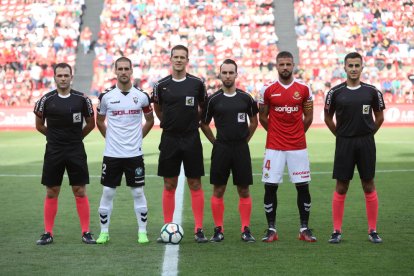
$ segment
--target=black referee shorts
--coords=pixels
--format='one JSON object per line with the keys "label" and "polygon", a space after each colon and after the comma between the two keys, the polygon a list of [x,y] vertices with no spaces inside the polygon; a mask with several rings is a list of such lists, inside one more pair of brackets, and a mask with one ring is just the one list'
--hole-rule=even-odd
{"label": "black referee shorts", "polygon": [[241,186],[247,186],[253,183],[251,159],[248,143],[244,141],[234,142],[224,142],[216,141],[213,146],[211,159],[210,178],[210,183],[216,185],[226,185],[231,171],[232,173],[234,185]]}
{"label": "black referee shorts", "polygon": [[174,134],[163,131],[159,148],[160,151],[158,167],[158,175],[165,177],[175,177],[179,175],[182,162],[184,164],[185,176],[189,178],[198,178],[204,175],[203,151],[199,133],[198,131],[199,130],[183,134]]}
{"label": "black referee shorts", "polygon": [[125,172],[126,183],[128,187],[140,187],[145,185],[145,169],[143,157],[139,156],[127,158],[123,158],[111,157],[104,156],[103,159],[101,177],[101,184],[104,186],[114,188],[121,185],[122,177]]}
{"label": "black referee shorts", "polygon": [[345,181],[351,180],[353,177],[355,165],[356,165],[361,179],[366,180],[370,180],[375,177],[376,155],[376,147],[374,137],[373,135],[365,135],[367,136],[347,137],[342,137],[338,136],[336,139],[336,145],[334,165],[333,174],[333,178],[338,180]]}
{"label": "black referee shorts", "polygon": [[89,175],[87,161],[87,157],[83,143],[75,143],[77,144],[63,145],[53,145],[47,144],[45,152],[42,176],[42,184],[49,187],[57,186],[61,186],[65,169],[66,169],[68,176],[70,185],[76,185],[74,186],[89,184]]}

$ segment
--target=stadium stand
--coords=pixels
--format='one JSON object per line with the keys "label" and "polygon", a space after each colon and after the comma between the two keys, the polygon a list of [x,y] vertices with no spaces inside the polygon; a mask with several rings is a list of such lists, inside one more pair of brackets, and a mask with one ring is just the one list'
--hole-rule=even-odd
{"label": "stadium stand", "polygon": [[322,100],[327,87],[333,86],[344,80],[343,59],[346,54],[351,51],[358,51],[366,57],[363,79],[375,85],[383,91],[387,103],[413,103],[413,80],[410,81],[409,76],[413,75],[414,53],[414,23],[413,19],[414,7],[412,0],[355,1],[351,0],[334,1],[330,0],[294,0],[297,42],[299,48],[300,62],[298,74],[312,85],[313,90],[317,97],[317,103]]}
{"label": "stadium stand", "polygon": [[53,65],[57,62],[67,62],[73,66],[75,62],[75,53],[77,48],[82,11],[82,1],[72,0],[57,0],[53,1],[37,0],[20,1],[16,0],[1,0],[0,7],[0,106],[30,106],[47,91],[53,88]]}
{"label": "stadium stand", "polygon": [[190,50],[190,65],[189,72],[205,79],[208,92],[211,93],[217,89],[219,82],[216,77],[218,64],[226,58],[235,58],[239,65],[239,80],[240,86],[249,92],[257,91],[257,87],[267,81],[274,78],[275,73],[267,74],[273,70],[278,38],[275,33],[272,0],[246,1],[200,1],[188,0],[150,1],[136,0],[128,1],[106,0],[101,17],[101,31],[93,49],[97,56],[94,66],[93,93],[98,93],[112,84],[114,78],[111,68],[113,61],[122,54],[131,57],[134,64],[135,82],[147,91],[151,91],[154,83],[160,78],[169,73],[169,51],[175,44],[183,44],[188,46]]}

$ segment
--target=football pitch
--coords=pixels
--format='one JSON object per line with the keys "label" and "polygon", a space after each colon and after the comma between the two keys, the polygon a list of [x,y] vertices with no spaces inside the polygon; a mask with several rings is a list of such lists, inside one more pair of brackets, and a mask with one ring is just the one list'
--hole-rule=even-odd
{"label": "football pitch", "polygon": [[[371,244],[368,240],[364,197],[357,172],[351,183],[345,205],[343,243],[336,245],[328,244],[328,239],[332,231],[331,220],[331,198],[335,181],[331,179],[334,150],[334,138],[326,128],[311,128],[307,135],[312,175],[311,191],[312,207],[310,226],[318,239],[317,243],[307,243],[297,240],[299,221],[296,203],[296,190],[285,174],[284,182],[278,191],[277,225],[280,241],[268,244],[260,242],[266,227],[266,221],[263,209],[263,187],[260,175],[266,134],[263,129],[258,129],[250,144],[254,174],[254,184],[251,188],[253,207],[251,221],[251,229],[258,242],[246,244],[241,241],[237,191],[230,181],[225,196],[225,240],[221,243],[196,244],[193,239],[193,222],[188,186],[184,190],[184,200],[182,223],[185,233],[184,238],[178,248],[178,275],[409,275],[413,274],[414,238],[414,128],[402,128],[382,128],[376,136],[377,148],[377,167],[376,182],[379,199],[379,210],[378,231],[384,242],[380,244]],[[0,189],[1,213],[0,236],[1,251],[0,262],[0,275],[162,275],[164,258],[171,258],[176,256],[164,256],[166,246],[154,242],[163,223],[161,209],[162,179],[156,176],[160,130],[154,128],[144,142],[146,173],[146,184],[145,189],[149,210],[148,232],[151,243],[142,246],[137,243],[137,226],[131,193],[124,183],[118,190],[115,198],[110,229],[111,241],[106,245],[86,245],[81,242],[80,228],[73,195],[65,177],[59,200],[59,208],[55,223],[55,239],[53,245],[37,247],[36,242],[43,230],[43,200],[45,196],[45,189],[40,183],[45,141],[44,135],[33,131],[0,131]],[[97,239],[99,232],[98,208],[102,187],[99,183],[104,140],[95,129],[85,140],[91,179],[87,192],[90,200],[91,214],[91,230]],[[205,196],[204,230],[209,238],[213,233],[213,222],[210,207],[212,189],[208,176],[203,178]],[[209,174],[211,145],[202,134],[206,174]]]}

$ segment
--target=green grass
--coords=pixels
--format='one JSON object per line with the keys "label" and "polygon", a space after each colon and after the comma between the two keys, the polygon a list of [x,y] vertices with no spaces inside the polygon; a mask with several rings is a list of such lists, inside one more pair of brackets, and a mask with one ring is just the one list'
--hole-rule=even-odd
{"label": "green grass", "polygon": [[[327,240],[332,230],[331,221],[331,197],[334,186],[331,176],[334,145],[334,137],[325,129],[311,129],[308,134],[308,144],[311,162],[312,178],[311,190],[312,198],[311,226],[318,239],[317,243],[309,244],[297,240],[298,224],[298,214],[296,204],[296,190],[286,177],[278,193],[278,229],[280,241],[270,244],[261,243],[245,244],[240,241],[240,223],[237,207],[238,202],[236,188],[230,183],[225,196],[225,241],[219,244],[194,244],[192,233],[193,223],[188,188],[185,189],[183,224],[186,233],[179,250],[179,275],[260,275],[272,274],[291,275],[365,275],[369,274],[388,275],[392,274],[407,275],[412,273],[414,266],[412,260],[414,253],[413,231],[414,189],[413,185],[414,165],[414,128],[383,128],[377,135],[377,170],[376,181],[380,205],[378,229],[384,241],[383,245],[368,243],[364,198],[357,173],[351,183],[347,198],[344,223],[344,241],[338,245],[327,244]],[[45,140],[43,136],[34,132],[0,132],[0,193],[1,209],[0,242],[1,246],[0,275],[134,275],[160,275],[165,246],[154,242],[162,223],[161,199],[162,181],[156,175],[160,130],[153,130],[144,142],[147,179],[145,189],[149,206],[149,237],[153,242],[145,246],[136,244],[136,222],[131,194],[124,184],[118,190],[115,200],[110,229],[111,241],[107,246],[83,245],[80,240],[80,229],[73,196],[65,178],[59,200],[59,209],[55,224],[55,243],[50,246],[38,246],[34,243],[43,230],[43,199],[46,191],[40,182]],[[251,189],[253,204],[251,227],[254,236],[260,241],[266,226],[266,222],[262,206],[263,190],[260,174],[264,150],[265,132],[259,129],[250,143],[255,177]],[[91,230],[98,235],[99,229],[97,210],[102,189],[99,179],[104,139],[95,131],[85,140],[92,183],[88,187],[91,210]],[[205,204],[205,230],[209,237],[212,233],[213,223],[210,208],[211,187],[208,178],[204,176]],[[204,140],[206,173],[209,169],[211,145]]]}

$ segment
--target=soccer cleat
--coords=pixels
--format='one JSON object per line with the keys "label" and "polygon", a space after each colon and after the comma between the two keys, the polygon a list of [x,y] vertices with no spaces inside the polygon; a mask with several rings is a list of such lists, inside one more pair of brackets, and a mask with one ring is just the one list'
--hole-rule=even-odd
{"label": "soccer cleat", "polygon": [[202,228],[198,228],[196,233],[194,237],[196,242],[199,243],[204,243],[208,242],[208,239],[206,238]]}
{"label": "soccer cleat", "polygon": [[142,244],[150,242],[149,241],[149,240],[147,236],[147,233],[139,232],[138,235],[138,243]]}
{"label": "soccer cleat", "polygon": [[110,240],[109,233],[105,232],[101,232],[97,240],[96,241],[97,244],[105,244]]}
{"label": "soccer cleat", "polygon": [[53,238],[50,232],[44,232],[46,233],[42,234],[39,240],[36,241],[37,245],[45,245],[53,243]]}
{"label": "soccer cleat", "polygon": [[250,227],[245,226],[244,229],[243,233],[241,235],[241,239],[246,242],[254,242],[256,241],[254,237],[253,237],[249,228]]}
{"label": "soccer cleat", "polygon": [[378,234],[375,230],[371,230],[368,237],[369,237],[369,240],[373,243],[382,243],[382,239],[380,238]]}
{"label": "soccer cleat", "polygon": [[316,237],[313,236],[311,229],[307,228],[306,229],[300,232],[298,238],[300,240],[302,240],[308,242],[315,242],[317,241]]}
{"label": "soccer cleat", "polygon": [[214,228],[214,233],[210,240],[212,242],[222,242],[220,241],[224,240],[224,235],[222,231],[222,227],[220,226]]}
{"label": "soccer cleat", "polygon": [[82,242],[88,244],[96,244],[96,242],[91,233],[89,232],[84,232],[82,236]]}
{"label": "soccer cleat", "polygon": [[335,230],[332,234],[330,240],[329,238],[328,242],[333,244],[337,244],[341,242],[342,236],[341,232],[337,230]]}
{"label": "soccer cleat", "polygon": [[267,228],[266,234],[262,239],[263,242],[273,242],[278,240],[278,235],[276,229],[270,228],[268,230]]}

